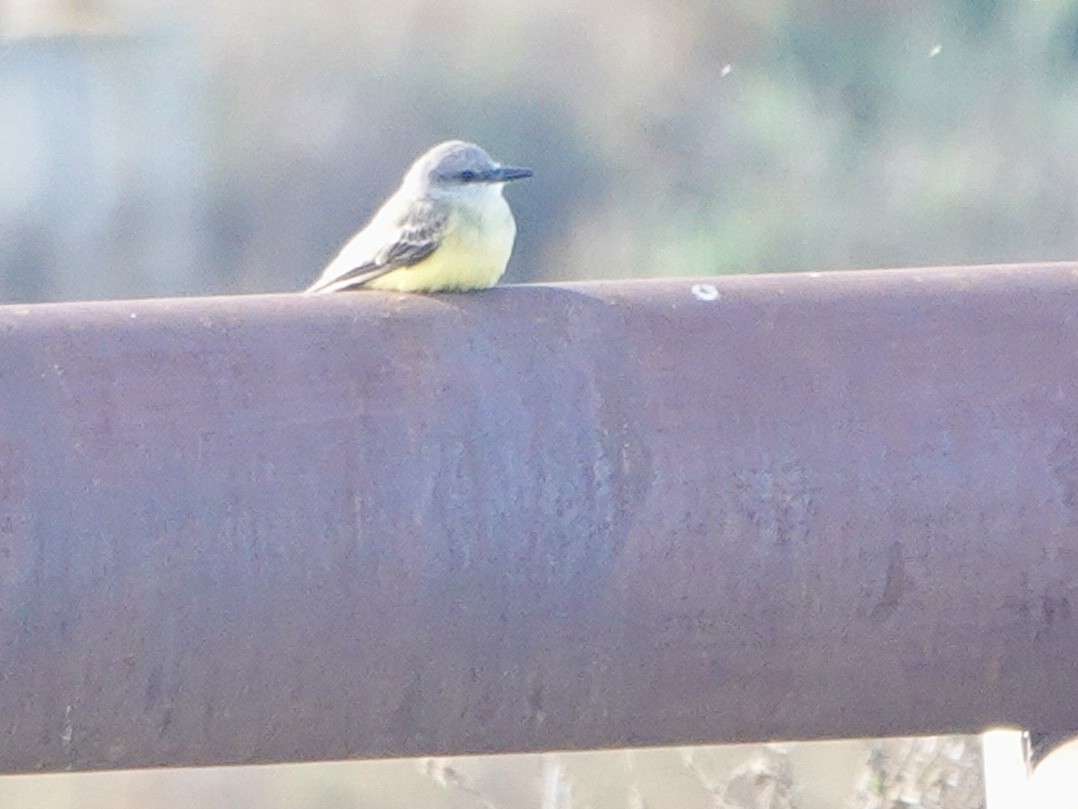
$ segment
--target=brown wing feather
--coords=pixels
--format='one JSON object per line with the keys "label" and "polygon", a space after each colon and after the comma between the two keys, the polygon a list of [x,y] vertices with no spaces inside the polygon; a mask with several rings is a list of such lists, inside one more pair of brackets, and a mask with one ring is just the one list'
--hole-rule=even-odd
{"label": "brown wing feather", "polygon": [[379,251],[371,260],[344,272],[319,286],[343,290],[355,288],[399,268],[414,265],[429,256],[439,245],[448,220],[448,209],[443,205],[437,205],[426,199],[410,205],[397,224],[396,238]]}

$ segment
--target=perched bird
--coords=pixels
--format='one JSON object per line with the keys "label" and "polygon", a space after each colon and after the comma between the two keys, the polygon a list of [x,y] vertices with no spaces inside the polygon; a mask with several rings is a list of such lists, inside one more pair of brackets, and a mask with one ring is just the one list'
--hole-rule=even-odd
{"label": "perched bird", "polygon": [[461,291],[492,287],[502,276],[511,253],[516,233],[515,220],[502,194],[504,183],[533,175],[531,169],[500,166],[478,145],[461,141],[449,141],[431,148],[410,167],[398,189],[383,205],[367,225],[346,244],[308,290],[308,294],[365,288],[409,292]]}

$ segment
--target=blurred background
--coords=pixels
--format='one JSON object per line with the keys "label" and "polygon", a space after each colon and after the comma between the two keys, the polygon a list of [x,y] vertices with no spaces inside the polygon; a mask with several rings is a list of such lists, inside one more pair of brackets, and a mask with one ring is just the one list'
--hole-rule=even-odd
{"label": "blurred background", "polygon": [[512,282],[1078,258],[1078,5],[1070,0],[966,0],[896,3],[879,0],[623,0],[617,3],[507,0],[319,0],[299,4],[257,0],[0,0],[0,300],[17,301],[282,291],[303,288],[394,187],[408,164],[430,145],[453,136],[477,141],[503,162],[535,167],[535,177],[508,190],[521,230],[507,280]]}
{"label": "blurred background", "polygon": [[[520,230],[509,282],[1078,259],[1078,4],[1069,0],[965,0],[898,3],[881,0],[622,0],[618,2],[485,0],[0,0],[0,302],[288,291],[303,288],[395,186],[407,165],[430,145],[453,136],[477,141],[501,161],[535,168],[535,177],[508,190]],[[166,772],[0,778],[0,805],[16,807],[446,807],[853,807],[982,805],[979,747],[971,740],[953,739],[629,752]]]}

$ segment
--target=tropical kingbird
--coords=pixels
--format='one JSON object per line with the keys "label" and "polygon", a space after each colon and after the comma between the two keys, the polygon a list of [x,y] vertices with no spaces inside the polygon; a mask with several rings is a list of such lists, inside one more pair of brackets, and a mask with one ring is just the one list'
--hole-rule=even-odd
{"label": "tropical kingbird", "polygon": [[515,220],[502,194],[504,183],[533,175],[530,169],[498,165],[480,146],[462,141],[448,141],[429,150],[410,167],[397,191],[382,206],[367,225],[348,241],[306,293],[334,292],[359,288],[412,292],[462,291],[492,287],[501,278],[511,253],[516,233]]}

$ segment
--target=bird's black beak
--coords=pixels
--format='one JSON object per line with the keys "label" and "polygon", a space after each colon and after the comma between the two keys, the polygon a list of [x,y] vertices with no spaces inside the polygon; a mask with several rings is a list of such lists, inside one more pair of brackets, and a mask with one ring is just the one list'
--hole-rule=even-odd
{"label": "bird's black beak", "polygon": [[528,168],[501,166],[489,170],[485,179],[489,182],[507,182],[530,177],[533,175],[533,171]]}

